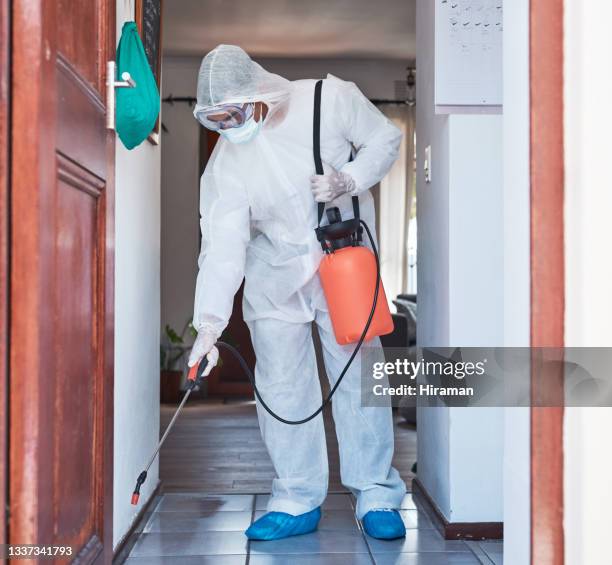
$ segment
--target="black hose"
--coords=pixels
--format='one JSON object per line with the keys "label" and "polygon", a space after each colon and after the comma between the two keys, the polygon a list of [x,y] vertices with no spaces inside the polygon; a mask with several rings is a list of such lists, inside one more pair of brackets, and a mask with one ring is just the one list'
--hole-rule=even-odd
{"label": "black hose", "polygon": [[322,412],[324,408],[328,405],[353,361],[360,349],[369,329],[374,316],[378,299],[380,284],[380,264],[378,252],[372,235],[366,223],[362,220],[359,220],[366,230],[375,258],[377,275],[372,307],[367,322],[361,335],[348,361],[330,392],[318,409],[306,418],[299,420],[289,420],[282,417],[275,413],[266,403],[263,399],[257,387],[253,373],[238,350],[225,342],[219,341],[215,344],[220,348],[229,351],[237,359],[245,373],[248,377],[254,389],[257,398],[265,410],[273,417],[280,422],[291,425],[296,425],[303,424],[313,419]]}

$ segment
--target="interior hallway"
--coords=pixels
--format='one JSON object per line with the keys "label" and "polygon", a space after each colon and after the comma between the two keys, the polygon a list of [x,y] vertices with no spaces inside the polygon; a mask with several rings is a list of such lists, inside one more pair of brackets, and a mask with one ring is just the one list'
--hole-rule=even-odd
{"label": "interior hallway", "polygon": [[[259,432],[254,403],[235,401],[228,403],[209,399],[193,402],[187,406],[161,453],[160,474],[163,481],[163,494],[157,497],[143,521],[126,564],[134,565],[210,563],[231,565],[241,563],[265,564],[294,562],[303,563],[360,563],[428,565],[501,565],[501,542],[444,541],[418,499],[407,493],[401,512],[408,531],[405,540],[386,542],[367,537],[354,516],[354,499],[340,484],[337,446],[330,411],[326,411],[325,418],[330,464],[330,493],[323,507],[323,517],[318,531],[312,534],[270,542],[249,542],[242,532],[264,513],[270,486],[274,473]],[[409,486],[413,477],[410,470],[416,458],[416,430],[395,414],[396,449],[394,462]],[[166,426],[175,407],[166,404],[161,410],[162,430]]]}

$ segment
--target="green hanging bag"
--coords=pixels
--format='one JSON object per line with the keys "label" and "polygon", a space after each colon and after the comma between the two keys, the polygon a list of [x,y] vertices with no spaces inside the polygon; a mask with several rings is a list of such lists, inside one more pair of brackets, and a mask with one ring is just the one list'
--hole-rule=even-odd
{"label": "green hanging bag", "polygon": [[123,25],[121,37],[117,50],[117,76],[121,77],[122,73],[127,71],[135,82],[136,86],[132,88],[121,88],[116,90],[116,128],[118,136],[127,149],[132,149],[144,141],[155,126],[160,109],[160,97],[155,78],[150,66],[135,22],[129,21]]}

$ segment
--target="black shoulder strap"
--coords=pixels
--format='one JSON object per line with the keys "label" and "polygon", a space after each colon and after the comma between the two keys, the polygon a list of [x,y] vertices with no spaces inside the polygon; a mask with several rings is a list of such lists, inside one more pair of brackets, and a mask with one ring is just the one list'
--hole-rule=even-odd
{"label": "black shoulder strap", "polygon": [[313,147],[315,167],[317,175],[323,175],[324,173],[320,151],[320,136],[321,114],[321,106],[322,80],[318,80],[315,86],[314,113],[313,128]]}
{"label": "black shoulder strap", "polygon": [[[320,150],[320,137],[321,115],[321,96],[323,80],[317,80],[315,87],[314,107],[313,118],[313,152],[316,174],[320,176],[324,174]],[[359,204],[359,200],[357,196],[353,196],[352,200],[354,215],[358,221],[360,217]],[[317,224],[319,227],[325,210],[325,203],[319,201],[318,206],[318,220]]]}
{"label": "black shoulder strap", "polygon": [[[321,114],[321,102],[322,80],[318,80],[315,86],[315,91],[313,121],[313,148],[315,168],[317,175],[323,175],[324,173],[320,151],[320,136]],[[318,219],[317,224],[319,227],[325,210],[325,203],[319,201],[318,206]]]}

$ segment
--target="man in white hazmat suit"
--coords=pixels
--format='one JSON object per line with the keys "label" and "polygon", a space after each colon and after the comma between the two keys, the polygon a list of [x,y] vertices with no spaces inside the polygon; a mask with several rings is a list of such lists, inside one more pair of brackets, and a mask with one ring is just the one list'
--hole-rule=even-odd
{"label": "man in white hazmat suit", "polygon": [[[401,134],[364,96],[354,84],[329,76],[323,81],[321,109],[321,152],[326,174],[314,176],[313,137],[314,80],[290,81],[266,71],[237,46],[220,45],[203,58],[198,77],[197,104],[193,114],[207,128],[218,131],[221,136],[202,176],[200,199],[202,243],[196,289],[193,325],[199,330],[189,360],[190,367],[207,355],[206,375],[219,360],[215,343],[228,323],[235,294],[245,277],[243,313],[249,328],[256,356],[256,379],[261,396],[272,410],[284,418],[295,420],[311,415],[322,403],[311,330],[312,320],[318,325],[327,373],[333,385],[355,347],[336,343],[317,271],[323,254],[314,231],[317,224],[317,202],[333,202],[344,218],[352,217],[351,196],[359,196],[361,216],[374,233],[374,204],[369,189],[383,178],[397,157]],[[360,364],[357,356],[333,398],[332,409],[339,444],[342,482],[357,497],[356,514],[369,535],[385,540],[404,536],[406,530],[397,510],[405,494],[405,484],[391,464],[394,449],[391,409],[360,406]],[[274,539],[315,531],[328,485],[328,464],[322,415],[302,425],[287,425],[272,418],[258,402],[257,409],[262,434],[276,471],[267,513],[247,529],[249,539]],[[377,337],[367,345],[379,346]],[[356,158],[348,162],[352,147]]]}

